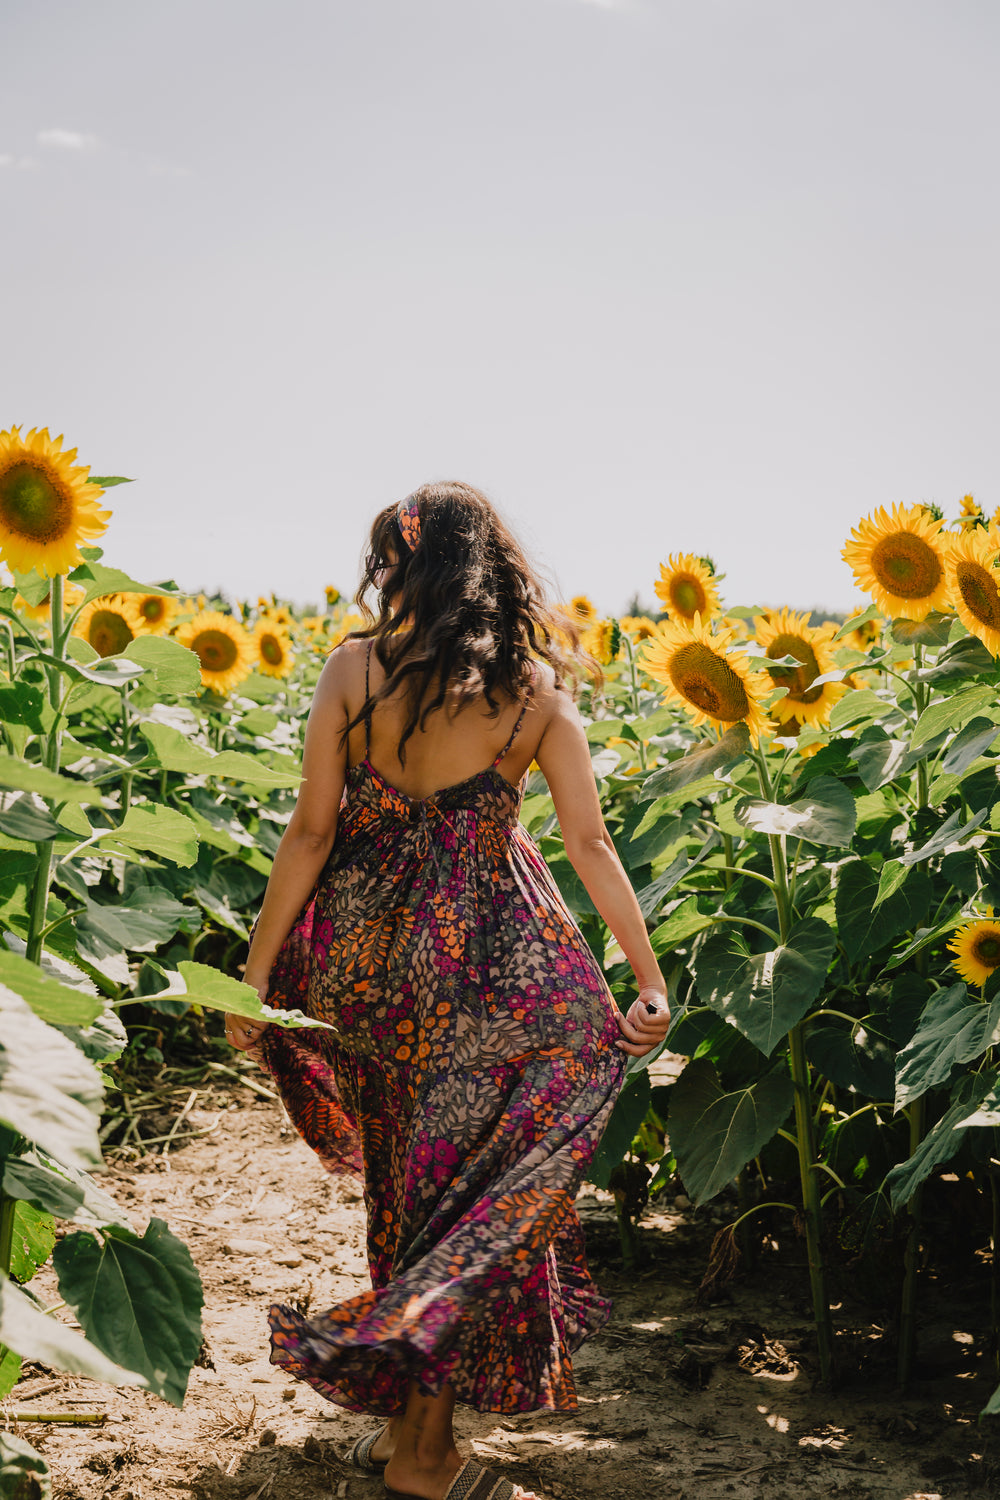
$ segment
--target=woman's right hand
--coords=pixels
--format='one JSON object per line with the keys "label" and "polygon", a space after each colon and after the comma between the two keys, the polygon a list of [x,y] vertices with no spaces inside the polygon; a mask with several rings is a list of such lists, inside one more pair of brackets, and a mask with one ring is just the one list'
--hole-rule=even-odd
{"label": "woman's right hand", "polygon": [[671,1015],[665,988],[652,985],[647,985],[640,988],[638,997],[625,1014],[619,1012],[618,1023],[623,1039],[616,1043],[617,1048],[635,1057],[642,1057],[661,1043],[669,1030]]}
{"label": "woman's right hand", "polygon": [[238,1050],[247,1051],[257,1046],[269,1023],[257,1021],[231,1013],[225,1013],[224,1019],[226,1040]]}

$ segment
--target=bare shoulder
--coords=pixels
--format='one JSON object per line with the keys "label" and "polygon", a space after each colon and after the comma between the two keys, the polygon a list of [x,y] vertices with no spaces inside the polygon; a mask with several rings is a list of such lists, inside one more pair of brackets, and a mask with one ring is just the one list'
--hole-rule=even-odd
{"label": "bare shoulder", "polygon": [[555,672],[552,666],[546,662],[536,662],[531,707],[537,713],[539,722],[546,724],[555,719],[564,718],[576,719],[578,715],[570,686],[557,684]]}
{"label": "bare shoulder", "polygon": [[320,675],[318,690],[341,697],[363,695],[364,680],[367,668],[369,642],[365,640],[345,640],[333,648],[328,657]]}

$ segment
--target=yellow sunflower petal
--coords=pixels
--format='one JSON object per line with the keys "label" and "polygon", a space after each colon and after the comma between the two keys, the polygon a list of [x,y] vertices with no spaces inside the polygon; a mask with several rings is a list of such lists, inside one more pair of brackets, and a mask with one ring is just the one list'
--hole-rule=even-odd
{"label": "yellow sunflower petal", "polygon": [[140,616],[145,630],[153,634],[165,634],[169,632],[178,615],[179,609],[178,602],[169,596],[153,594],[141,595],[129,595],[133,601]]}
{"label": "yellow sunflower petal", "polygon": [[261,620],[256,626],[252,638],[256,655],[256,667],[262,674],[278,678],[287,677],[293,671],[294,659],[289,634],[282,626],[274,624],[270,617]]}
{"label": "yellow sunflower petal", "polygon": [[712,579],[712,573],[700,558],[692,554],[671,554],[660,568],[660,577],[655,584],[655,591],[669,617],[692,623],[697,614],[705,621],[718,612],[720,605],[719,593]]}
{"label": "yellow sunflower petal", "polygon": [[992,908],[988,908],[986,918],[972,920],[959,926],[946,946],[955,954],[953,965],[967,983],[982,986],[1000,965],[1000,923],[992,919]]}
{"label": "yellow sunflower petal", "polygon": [[714,631],[697,614],[690,625],[668,621],[659,625],[655,636],[642,644],[640,659],[649,676],[665,685],[664,701],[680,703],[696,725],[707,721],[720,731],[735,722],[746,722],[754,746],[762,735],[774,732],[760,701],[771,687],[766,673],[752,671],[746,654],[729,649],[734,638],[731,630]]}
{"label": "yellow sunflower petal", "polygon": [[970,633],[978,637],[995,657],[1000,655],[1000,575],[995,566],[1000,548],[1000,541],[995,532],[988,532],[978,527],[954,540],[950,550],[948,568],[953,600],[960,619]]}
{"label": "yellow sunflower petal", "polygon": [[0,554],[9,567],[23,573],[34,569],[48,577],[67,572],[83,561],[79,548],[103,535],[112,514],[95,503],[104,490],[87,482],[90,466],[76,466],[76,449],[62,452],[62,437],[51,439],[47,429],[32,429],[22,438],[19,426],[0,432]]}
{"label": "yellow sunflower petal", "polygon": [[177,628],[174,638],[196,652],[200,660],[202,685],[220,694],[229,693],[248,676],[256,664],[256,655],[251,637],[233,617],[217,611],[203,611]]}
{"label": "yellow sunflower petal", "polygon": [[73,626],[73,633],[87,641],[102,658],[120,654],[142,630],[142,621],[130,595],[114,594],[93,599],[82,609]]}
{"label": "yellow sunflower petal", "polygon": [[841,554],[851,567],[859,587],[870,593],[878,607],[888,616],[920,621],[933,611],[948,610],[950,598],[946,561],[952,538],[942,533],[942,522],[931,518],[924,506],[916,505],[907,509],[896,504],[889,513],[881,506],[854,529]]}
{"label": "yellow sunflower petal", "polygon": [[791,655],[800,663],[799,667],[771,667],[765,668],[775,687],[786,687],[786,694],[774,702],[770,711],[782,726],[793,720],[816,727],[826,723],[834,705],[848,690],[844,682],[828,682],[813,688],[813,680],[837,669],[830,640],[838,627],[830,624],[819,627],[809,627],[806,615],[784,609],[755,617],[756,639],[772,660]]}

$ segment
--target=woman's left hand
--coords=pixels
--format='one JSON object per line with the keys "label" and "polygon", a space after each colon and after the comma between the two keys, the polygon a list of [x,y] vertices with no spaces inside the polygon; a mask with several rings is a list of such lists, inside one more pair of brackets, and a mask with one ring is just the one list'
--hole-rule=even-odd
{"label": "woman's left hand", "polygon": [[247,1051],[258,1045],[269,1023],[257,1021],[230,1013],[225,1013],[225,1036],[231,1045],[242,1051]]}
{"label": "woman's left hand", "polygon": [[619,1013],[618,1021],[623,1040],[616,1042],[618,1049],[636,1057],[642,1057],[661,1043],[669,1030],[671,1016],[666,994],[662,991],[645,986],[626,1014]]}

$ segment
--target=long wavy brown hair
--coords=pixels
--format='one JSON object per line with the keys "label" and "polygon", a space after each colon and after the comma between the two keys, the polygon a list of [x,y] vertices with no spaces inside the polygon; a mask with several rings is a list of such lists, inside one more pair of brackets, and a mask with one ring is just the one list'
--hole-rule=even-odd
{"label": "long wavy brown hair", "polygon": [[[581,649],[578,628],[567,615],[547,602],[545,589],[521,548],[486,497],[471,485],[451,481],[424,485],[407,498],[419,508],[420,537],[412,552],[404,541],[397,519],[398,504],[387,505],[374,519],[356,603],[369,624],[350,638],[371,639],[386,681],[366,701],[346,732],[363,722],[375,705],[405,687],[409,711],[396,753],[405,764],[405,743],[446,700],[451,713],[482,697],[495,718],[509,701],[524,698],[531,684],[534,660],[546,661],[554,669],[556,686],[575,685],[582,676],[594,677],[597,664]],[[375,575],[387,565],[392,569],[379,588]],[[376,610],[367,602],[370,591],[377,593]]]}

